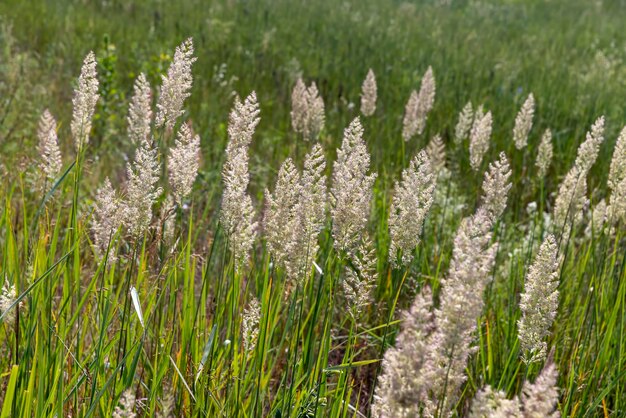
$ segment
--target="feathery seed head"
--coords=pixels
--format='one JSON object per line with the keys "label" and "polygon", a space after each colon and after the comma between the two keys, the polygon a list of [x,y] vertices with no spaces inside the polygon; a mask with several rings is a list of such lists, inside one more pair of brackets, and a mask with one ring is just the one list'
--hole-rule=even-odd
{"label": "feathery seed head", "polygon": [[373,70],[370,68],[362,85],[361,102],[361,112],[365,117],[370,116],[374,114],[376,109],[377,93],[377,88],[375,76]]}
{"label": "feathery seed head", "polygon": [[579,146],[575,163],[585,177],[595,162],[599,153],[599,149],[604,139],[604,130],[605,120],[604,116],[600,116],[592,126],[590,131],[586,135],[586,140]]}
{"label": "feathery seed head", "polygon": [[494,391],[489,385],[477,392],[472,403],[472,408],[469,417],[472,418],[524,418],[521,413],[519,400],[517,397],[511,400],[506,398],[506,393],[502,391]]}
{"label": "feathery seed head", "polygon": [[470,135],[470,144],[469,148],[470,154],[470,161],[471,167],[475,170],[479,170],[481,164],[484,156],[489,147],[492,128],[492,117],[491,112],[487,112],[483,117],[482,110],[477,110]]}
{"label": "feathery seed head", "polygon": [[[108,249],[114,247],[115,235],[122,223],[123,217],[120,201],[108,178],[105,178],[103,185],[97,191],[91,228],[94,238],[95,253],[98,258],[103,258],[106,254]],[[114,262],[116,258],[114,254],[109,254],[109,260]]]}
{"label": "feathery seed head", "polygon": [[129,108],[129,113],[127,118],[128,126],[128,133],[131,143],[138,146],[144,141],[150,141],[150,134],[152,118],[152,112],[151,105],[152,95],[150,86],[144,74],[142,72],[135,81],[133,96]]}
{"label": "feathery seed head", "polygon": [[350,314],[356,319],[367,305],[370,301],[371,293],[377,278],[377,265],[376,250],[373,243],[367,238],[363,238],[357,250],[349,254],[352,266],[346,268],[346,274],[342,284],[343,291],[348,302]]}
{"label": "feathery seed head", "polygon": [[305,121],[307,110],[307,89],[305,84],[301,78],[298,78],[292,92],[291,99],[292,108],[291,113],[291,118],[292,126],[295,132],[299,133],[304,130]]}
{"label": "feathery seed head", "polygon": [[227,158],[239,150],[243,150],[247,153],[248,148],[252,140],[252,137],[260,120],[259,116],[260,112],[259,105],[254,91],[249,94],[243,103],[237,96],[235,102],[229,116],[228,133],[229,141],[226,150]]}
{"label": "feathery seed head", "polygon": [[528,137],[530,131],[532,127],[533,119],[535,108],[535,102],[533,94],[531,92],[525,101],[516,117],[513,133],[513,137],[516,149],[520,150],[527,145]]}
{"label": "feathery seed head", "polygon": [[413,89],[406,105],[404,118],[402,136],[405,141],[410,140],[413,136],[422,134],[426,125],[428,114],[431,110],[434,104],[436,88],[433,72],[431,67],[429,66],[422,79],[419,93]]}
{"label": "feathery seed head", "polygon": [[[5,282],[0,295],[0,314],[3,314],[9,310],[17,298],[18,296],[16,290],[15,285],[9,285],[5,277]],[[3,321],[8,324],[14,323],[15,319],[15,310],[21,308],[21,302],[3,317]]]}
{"label": "feathery seed head", "polygon": [[559,418],[560,414],[557,409],[557,405],[559,397],[559,389],[557,385],[558,371],[553,361],[549,359],[546,364],[535,381],[531,385],[529,382],[525,382],[523,387],[521,396],[523,416],[526,418]]}
{"label": "feathery seed head", "polygon": [[[484,306],[483,293],[490,280],[495,260],[495,245],[491,245],[491,231],[497,219],[502,214],[510,186],[507,182],[510,172],[505,156],[501,153],[500,160],[490,166],[489,172],[485,174],[483,203],[473,216],[463,220],[455,238],[451,262],[448,273],[442,281],[442,286],[440,307],[435,310],[435,329],[428,343],[432,347],[422,372],[426,383],[425,390],[429,396],[423,400],[426,415],[438,412],[444,417],[452,407],[466,378],[465,373],[468,358],[474,350],[471,345],[476,327],[476,320],[481,314]],[[496,192],[502,195],[496,197]]]}
{"label": "feathery seed head", "polygon": [[292,93],[292,110],[291,112],[292,126],[295,132],[302,134],[305,141],[311,141],[316,139],[323,128],[325,122],[324,103],[319,93],[315,83],[313,83],[307,88],[302,79],[298,79],[296,84]]}
{"label": "feathery seed head", "polygon": [[457,399],[461,387],[466,379],[465,372],[467,360],[474,350],[471,345],[476,327],[476,319],[481,315],[484,305],[483,296],[484,290],[490,280],[495,258],[495,245],[490,245],[492,228],[494,221],[491,213],[481,206],[474,215],[463,220],[454,241],[453,256],[447,276],[443,281],[440,307],[435,311],[436,329],[428,343],[431,348],[423,372],[429,398],[424,400],[426,413],[435,413],[440,402],[442,407],[442,416],[446,415]]}
{"label": "feathery seed head", "polygon": [[266,209],[264,219],[264,227],[269,249],[279,267],[284,267],[288,280],[301,283],[308,272],[318,250],[317,238],[324,224],[326,211],[326,186],[324,173],[325,161],[321,146],[317,143],[306,157],[302,176],[297,170],[290,158],[286,160],[279,171],[276,187],[273,194],[266,190]]}
{"label": "feathery seed head", "polygon": [[505,154],[502,151],[499,156],[499,160],[489,164],[489,170],[485,173],[482,187],[484,195],[483,207],[489,212],[494,220],[500,217],[506,207],[507,197],[512,185],[509,181],[511,173],[509,164]]}
{"label": "feathery seed head", "polygon": [[236,97],[233,108],[230,112],[228,130],[229,141],[226,148],[226,159],[222,173],[224,184],[220,221],[228,237],[229,247],[235,261],[235,268],[238,269],[248,261],[250,252],[256,236],[258,223],[254,221],[255,215],[251,197],[246,193],[249,182],[248,159],[248,148],[251,142],[256,127],[260,120],[259,116],[260,112],[255,92],[252,92],[243,103]]}
{"label": "feathery seed head", "polygon": [[113,412],[112,418],[134,418],[138,415],[134,412],[135,408],[136,399],[132,389],[128,388],[122,395],[120,399],[118,404]]}
{"label": "feathery seed head", "polygon": [[547,353],[547,344],[545,340],[548,336],[558,308],[558,281],[560,261],[557,242],[553,235],[548,235],[542,244],[527,273],[523,292],[521,296],[520,306],[522,313],[522,317],[518,322],[520,343],[523,354],[522,359],[527,363],[545,360]]}
{"label": "feathery seed head", "polygon": [[405,108],[405,112],[403,120],[403,125],[402,136],[405,141],[409,141],[417,132],[417,116],[419,105],[419,97],[417,91],[413,90],[410,95]]}
{"label": "feathery seed head", "polygon": [[198,135],[194,134],[189,124],[187,123],[181,125],[174,147],[170,151],[168,162],[169,181],[172,193],[178,205],[182,205],[183,200],[191,191],[199,169],[200,151],[200,139]]}
{"label": "feathery seed head", "polygon": [[161,410],[157,413],[157,418],[174,418],[173,413],[175,406],[176,398],[175,400],[175,395],[174,391],[170,388],[164,395],[161,401]]}
{"label": "feathery seed head", "polygon": [[127,172],[128,178],[126,199],[123,205],[124,215],[124,223],[128,230],[130,235],[134,237],[138,237],[146,233],[150,225],[152,217],[152,207],[158,197],[162,192],[161,188],[157,186],[160,176],[160,165],[158,159],[158,150],[149,138],[142,138],[138,144],[133,163],[127,164]]}
{"label": "feathery seed head", "polygon": [[165,126],[169,132],[173,129],[177,119],[184,114],[184,102],[190,95],[193,80],[191,67],[197,59],[193,56],[194,51],[192,38],[189,38],[176,48],[173,60],[169,67],[166,75],[162,75],[162,84],[159,97],[157,104],[157,113],[154,125],[158,128]]}
{"label": "feathery seed head", "polygon": [[536,161],[536,165],[538,169],[537,175],[540,177],[544,177],[547,173],[552,160],[553,154],[552,134],[550,129],[546,129],[543,135],[540,143],[538,149]]}
{"label": "feathery seed head", "polygon": [[259,327],[261,315],[261,304],[257,298],[253,298],[246,309],[244,310],[242,323],[243,333],[244,350],[249,353],[255,349],[259,333]]}
{"label": "feathery seed head", "polygon": [[445,168],[446,160],[445,146],[439,134],[437,134],[432,137],[425,150],[431,165],[432,169],[435,174],[439,173]]}
{"label": "feathery seed head", "polygon": [[[408,265],[413,257],[413,252],[419,243],[425,218],[429,211],[432,204],[435,185],[435,179],[430,161],[425,151],[421,151],[411,162],[408,168],[403,171],[402,180],[395,185],[395,194],[392,201],[389,218],[390,239],[389,260],[395,267]],[[398,254],[400,254],[400,262],[398,263]]]}
{"label": "feathery seed head", "polygon": [[474,114],[472,104],[473,103],[469,102],[463,107],[459,115],[459,119],[455,128],[455,133],[454,142],[458,145],[462,143],[469,136],[472,126],[474,118]]}
{"label": "feathery seed head", "polygon": [[585,233],[588,236],[592,236],[592,234],[596,236],[600,235],[608,218],[609,209],[604,198],[595,205],[591,214],[591,218],[587,226]]}
{"label": "feathery seed head", "polygon": [[597,158],[600,146],[604,140],[604,117],[600,116],[595,122],[586,136],[586,140],[579,146],[576,159],[574,165],[570,170],[560,185],[554,207],[554,227],[556,232],[567,238],[571,229],[575,229],[581,223],[583,209],[588,205],[587,192],[587,175]]}
{"label": "feathery seed head", "polygon": [[285,269],[290,279],[298,278],[299,261],[291,257],[295,244],[295,240],[301,227],[299,213],[299,199],[302,191],[300,174],[289,157],[281,166],[279,171],[275,190],[273,194],[265,190],[266,208],[263,223],[265,235],[270,253],[272,254],[277,265]]}
{"label": "feathery seed head", "polygon": [[326,162],[323,150],[320,144],[316,144],[309,153],[305,156],[304,169],[302,176],[302,187],[301,206],[305,212],[304,221],[304,228],[307,234],[314,235],[316,239],[324,224],[326,219],[327,199],[327,189],[325,172],[326,166]]}
{"label": "feathery seed head", "polygon": [[255,214],[251,198],[247,193],[249,180],[247,151],[239,150],[232,155],[228,157],[224,165],[223,172],[224,187],[220,217],[220,221],[228,238],[229,247],[235,261],[235,267],[238,268],[247,262],[255,239],[258,225],[254,220]]}
{"label": "feathery seed head", "polygon": [[411,418],[420,416],[420,401],[426,396],[425,389],[426,385],[425,376],[422,372],[429,352],[432,348],[429,344],[429,338],[434,329],[434,317],[432,311],[432,296],[430,288],[426,287],[416,297],[409,311],[403,314],[403,321],[401,325],[401,330],[396,339],[395,347],[391,347],[385,352],[382,364],[382,372],[378,379],[372,406],[372,416],[376,418]]}
{"label": "feathery seed head", "polygon": [[614,227],[619,221],[626,222],[626,175],[612,192],[609,201],[609,205],[607,209],[607,217],[610,221]]}
{"label": "feathery seed head", "polygon": [[43,113],[40,119],[38,129],[38,151],[40,159],[39,168],[43,177],[51,181],[55,179],[59,174],[62,166],[61,153],[58,145],[57,132],[56,133],[57,126],[56,121],[47,108]]}
{"label": "feathery seed head", "polygon": [[614,192],[626,176],[626,126],[624,126],[617,139],[611,162],[607,184],[610,190]]}
{"label": "feathery seed head", "polygon": [[96,104],[99,97],[98,92],[98,84],[96,68],[97,63],[93,52],[89,52],[84,61],[78,81],[78,85],[74,92],[74,96],[72,100],[73,106],[73,112],[71,124],[71,130],[75,145],[76,150],[79,151],[84,145],[88,143],[92,125],[92,120]]}
{"label": "feathery seed head", "polygon": [[611,192],[607,217],[614,227],[621,220],[626,222],[626,126],[624,126],[618,137],[611,162],[607,184]]}
{"label": "feathery seed head", "polygon": [[554,206],[553,217],[554,222],[553,224],[555,232],[563,237],[569,236],[570,228],[574,229],[579,225],[582,220],[583,209],[588,205],[587,190],[586,172],[582,172],[579,166],[575,164],[570,170],[560,185]]}
{"label": "feathery seed head", "polygon": [[370,206],[372,198],[372,188],[376,177],[376,173],[368,174],[370,166],[370,156],[363,138],[363,128],[357,116],[345,130],[341,147],[337,153],[337,159],[333,166],[333,182],[331,190],[331,214],[333,223],[332,230],[335,246],[340,251],[352,251],[365,231],[370,212]]}

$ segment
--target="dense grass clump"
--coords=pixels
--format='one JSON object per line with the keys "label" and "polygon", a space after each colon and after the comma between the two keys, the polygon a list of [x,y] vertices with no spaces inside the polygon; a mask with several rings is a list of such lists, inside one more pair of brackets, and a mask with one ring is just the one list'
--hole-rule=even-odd
{"label": "dense grass clump", "polygon": [[620,1],[343,1],[81,1],[5,0],[0,5],[0,303],[0,417],[109,416],[199,416],[214,417],[621,416],[625,414],[626,207],[625,9]]}

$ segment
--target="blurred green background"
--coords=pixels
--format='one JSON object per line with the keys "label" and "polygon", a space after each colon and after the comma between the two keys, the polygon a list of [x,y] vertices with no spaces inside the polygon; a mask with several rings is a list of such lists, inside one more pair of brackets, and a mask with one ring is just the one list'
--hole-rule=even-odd
{"label": "blurred green background", "polygon": [[[62,123],[60,141],[70,153],[69,124],[72,88],[83,58],[90,49],[97,53],[102,88],[94,140],[100,158],[123,159],[130,150],[125,137],[125,109],[133,80],[140,71],[147,73],[152,84],[158,86],[176,45],[191,35],[195,43],[198,59],[194,67],[194,89],[187,107],[195,129],[201,134],[205,165],[204,182],[214,181],[222,161],[227,117],[234,90],[243,96],[255,89],[261,102],[262,120],[253,145],[252,182],[261,190],[281,162],[290,153],[301,152],[290,129],[290,93],[297,76],[316,82],[326,103],[327,121],[323,142],[331,154],[349,120],[358,115],[360,86],[369,67],[376,71],[379,93],[377,116],[365,122],[366,135],[378,172],[398,174],[402,112],[411,90],[418,87],[423,72],[432,65],[437,83],[437,97],[425,134],[408,145],[407,155],[424,146],[431,135],[439,131],[449,143],[459,111],[466,102],[483,103],[494,113],[494,143],[484,161],[491,161],[500,150],[512,151],[511,132],[517,110],[530,91],[537,99],[535,126],[531,134],[529,154],[533,154],[544,128],[551,128],[555,135],[555,171],[559,177],[566,172],[588,127],[599,114],[606,114],[608,136],[599,161],[608,162],[616,134],[625,120],[626,74],[626,3],[622,1],[560,0],[546,1],[418,1],[344,0],[169,1],[5,0],[0,3],[2,58],[0,62],[0,148],[4,157],[29,153],[34,140],[34,122],[44,107],[49,107]],[[590,188],[603,183],[605,168],[598,164]],[[123,168],[123,161],[102,168],[113,171]]]}

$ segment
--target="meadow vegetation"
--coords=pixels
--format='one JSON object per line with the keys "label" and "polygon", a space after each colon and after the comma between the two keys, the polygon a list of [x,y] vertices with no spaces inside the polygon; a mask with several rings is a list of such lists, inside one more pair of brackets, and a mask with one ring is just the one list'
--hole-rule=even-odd
{"label": "meadow vegetation", "polygon": [[622,0],[483,1],[281,0],[82,1],[6,0],[0,3],[0,368],[0,417],[386,417],[452,416],[493,417],[624,416],[626,412],[626,237],[626,32],[626,8]]}

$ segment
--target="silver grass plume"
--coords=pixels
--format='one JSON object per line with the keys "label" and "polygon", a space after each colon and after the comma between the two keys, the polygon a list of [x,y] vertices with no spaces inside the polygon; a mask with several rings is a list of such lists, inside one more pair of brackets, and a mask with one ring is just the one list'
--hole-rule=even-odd
{"label": "silver grass plume", "polygon": [[140,74],[135,82],[134,93],[129,106],[128,126],[128,134],[131,142],[137,146],[133,162],[127,165],[127,173],[128,179],[126,200],[124,204],[124,222],[131,236],[138,237],[144,234],[149,228],[152,217],[152,207],[163,189],[156,187],[160,177],[160,165],[158,159],[158,151],[151,137],[150,126],[152,121],[151,98],[151,88],[144,75]]}
{"label": "silver grass plume", "polygon": [[361,102],[361,112],[365,117],[372,116],[375,112],[376,108],[377,94],[377,87],[376,82],[375,75],[372,69],[370,68],[362,85]]}
{"label": "silver grass plume", "polygon": [[251,198],[247,193],[247,189],[249,182],[248,159],[248,148],[250,144],[256,127],[259,122],[259,108],[255,93],[253,91],[242,103],[237,96],[233,109],[230,112],[228,129],[229,141],[226,148],[226,159],[222,173],[224,184],[220,221],[228,238],[229,248],[234,257],[236,270],[247,261],[256,235],[257,224],[254,220],[255,214]]}
{"label": "silver grass plume", "polygon": [[432,312],[432,295],[429,287],[425,287],[416,297],[409,311],[403,314],[401,330],[396,339],[395,347],[391,347],[385,352],[382,364],[382,372],[379,377],[374,396],[371,411],[374,418],[411,418],[420,416],[420,402],[426,395],[424,388],[428,385],[422,372],[427,358],[427,353],[433,348],[429,346],[429,338],[434,329],[434,316]]}
{"label": "silver grass plume", "polygon": [[343,291],[349,306],[349,311],[355,321],[370,301],[372,289],[375,285],[377,277],[377,263],[376,250],[373,244],[369,238],[364,238],[359,245],[358,249],[350,254],[351,266],[346,267],[346,273],[342,285]]}
{"label": "silver grass plume", "polygon": [[432,68],[429,66],[422,79],[419,93],[413,89],[405,108],[405,113],[403,121],[403,127],[402,136],[405,141],[410,140],[413,136],[422,134],[425,127],[428,114],[432,108],[434,103],[436,89],[435,80],[433,74]]}
{"label": "silver grass plume", "polygon": [[[403,325],[403,329],[399,335],[395,347],[388,349],[383,360],[383,370],[376,389],[372,411],[375,417],[386,418],[428,416],[447,416],[465,379],[464,372],[468,358],[472,351],[470,346],[476,326],[476,321],[483,309],[483,292],[489,280],[495,257],[495,246],[491,244],[491,230],[495,222],[493,215],[499,210],[493,196],[496,192],[489,188],[497,182],[486,180],[483,188],[488,190],[483,198],[484,203],[473,216],[464,219],[454,241],[453,257],[447,277],[443,281],[440,307],[430,314],[430,293],[425,291],[416,298],[409,317],[414,320]],[[494,179],[507,178],[508,163],[490,166],[491,173],[485,178]],[[510,188],[510,184],[504,184],[505,193]]]}
{"label": "silver grass plume", "polygon": [[316,84],[312,83],[308,88],[300,77],[297,81],[292,93],[292,110],[291,112],[292,126],[295,132],[303,135],[304,140],[308,141],[312,141],[316,139],[323,128],[325,123],[324,104],[323,100],[319,94]]}
{"label": "silver grass plume", "polygon": [[504,209],[506,195],[511,186],[508,182],[511,169],[502,154],[499,161],[491,165],[483,184],[484,195],[482,204],[474,215],[463,220],[455,238],[452,259],[448,273],[442,283],[441,302],[439,308],[435,310],[435,321],[436,329],[428,343],[432,349],[428,353],[427,363],[424,372],[429,398],[425,399],[424,405],[427,415],[438,411],[440,416],[447,416],[458,395],[460,389],[466,378],[464,371],[469,357],[474,350],[471,346],[476,328],[476,320],[481,314],[484,305],[483,296],[484,290],[491,278],[491,273],[495,260],[495,245],[491,245],[491,230]]}
{"label": "silver grass plume", "polygon": [[600,146],[604,139],[604,117],[600,116],[592,126],[590,132],[587,133],[585,141],[579,146],[576,159],[574,165],[570,170],[560,185],[554,207],[554,228],[557,233],[562,234],[562,238],[568,238],[570,229],[576,228],[580,223],[582,219],[582,211],[588,205],[587,192],[587,183],[586,178],[590,169],[595,162],[598,155]]}
{"label": "silver grass plume", "polygon": [[585,235],[589,237],[593,235],[597,236],[600,235],[608,218],[608,209],[605,199],[601,199],[595,206],[591,214],[591,219],[590,219],[585,231]]}
{"label": "silver grass plume", "polygon": [[196,59],[193,55],[194,51],[192,38],[189,38],[176,48],[173,60],[169,67],[166,75],[162,75],[162,84],[158,101],[157,102],[157,113],[154,125],[158,128],[165,126],[168,131],[172,130],[178,118],[184,114],[184,102],[190,95],[193,80],[191,68]]}
{"label": "silver grass plume", "polygon": [[553,225],[554,231],[561,236],[563,241],[566,241],[569,236],[570,228],[576,228],[582,220],[582,214],[584,209],[588,204],[586,174],[575,164],[567,174],[560,185],[554,206],[553,217],[554,222]]}
{"label": "silver grass plume", "polygon": [[587,174],[597,159],[600,147],[604,140],[604,131],[605,119],[603,115],[595,121],[590,130],[586,135],[586,139],[579,147],[577,153],[577,157],[574,164],[579,167],[581,171]]}
{"label": "silver grass plume", "polygon": [[324,103],[322,98],[319,94],[315,83],[312,83],[307,90],[308,92],[308,113],[305,126],[303,133],[305,140],[313,141],[318,137],[324,126],[325,120],[324,107]]}
{"label": "silver grass plume", "polygon": [[39,168],[43,177],[52,182],[59,174],[62,166],[61,153],[58,144],[57,131],[56,133],[57,126],[56,121],[49,111],[46,109],[41,116],[38,127],[38,152],[40,159]]}
{"label": "silver grass plume", "polygon": [[533,94],[530,93],[521,108],[516,117],[513,133],[513,137],[516,149],[520,150],[527,145],[528,137],[530,131],[532,127],[535,108],[535,102]]}
{"label": "silver grass plume", "polygon": [[299,200],[302,193],[300,174],[289,157],[280,167],[274,193],[266,189],[265,194],[266,204],[263,227],[269,250],[278,266],[284,268],[289,278],[294,279],[298,278],[300,260],[294,259],[293,252],[297,245],[295,241],[301,227],[299,212],[300,212]]}
{"label": "silver grass plume", "polygon": [[531,384],[525,381],[522,391],[521,398],[523,418],[559,418],[561,413],[557,410],[559,395],[559,389],[557,385],[558,371],[553,361],[549,359],[546,364],[535,381]]}
{"label": "silver grass plume", "polygon": [[619,221],[626,222],[626,176],[618,185],[615,190],[611,193],[610,200],[607,210],[607,217],[610,221],[612,225],[616,225]]}
{"label": "silver grass plume", "polygon": [[611,162],[608,180],[608,186],[611,191],[608,210],[608,218],[612,225],[616,225],[620,221],[626,221],[626,127],[625,125],[618,137]]}
{"label": "silver grass plume", "polygon": [[288,280],[301,282],[307,273],[318,250],[317,238],[324,224],[326,212],[326,180],[324,175],[325,161],[321,146],[317,143],[305,159],[304,170],[302,174],[298,172],[291,159],[287,159],[280,168],[275,189],[273,194],[266,190],[266,207],[263,225],[269,249],[278,265],[285,269]]}
{"label": "silver grass plume", "polygon": [[482,187],[484,195],[482,205],[490,214],[494,223],[501,215],[506,207],[507,197],[512,185],[509,181],[511,173],[510,166],[504,152],[501,152],[498,160],[489,165],[489,170],[485,173]]}
{"label": "silver grass plume", "polygon": [[372,197],[372,188],[376,177],[376,173],[368,174],[370,167],[370,157],[363,139],[363,128],[357,116],[345,130],[341,147],[337,152],[337,158],[333,166],[333,175],[331,191],[331,203],[332,231],[335,247],[339,251],[350,251],[354,249],[360,238],[365,231],[370,213],[370,208]]}
{"label": "silver grass plume", "polygon": [[130,388],[124,391],[119,401],[119,403],[114,410],[112,416],[114,418],[134,418],[138,415],[134,412],[136,400],[133,392]]}
{"label": "silver grass plume", "polygon": [[[431,164],[425,151],[421,151],[414,157],[409,166],[403,171],[401,181],[395,183],[395,190],[390,209],[389,222],[390,245],[389,252],[389,260],[395,267],[408,265],[413,257],[413,252],[419,243],[425,218],[429,211],[433,201],[433,193],[435,186],[435,178],[433,174]],[[400,253],[400,261],[398,262],[398,253]]]}
{"label": "silver grass plume", "polygon": [[93,52],[89,52],[83,62],[77,88],[74,91],[74,95],[72,100],[73,106],[73,112],[71,124],[71,131],[74,141],[76,150],[79,151],[84,145],[88,143],[92,125],[92,120],[96,104],[99,97],[98,92],[98,84],[96,68],[97,63]]}
{"label": "silver grass plume", "polygon": [[419,105],[419,97],[417,91],[413,90],[411,93],[409,98],[405,107],[405,111],[403,121],[403,125],[402,136],[405,141],[409,141],[417,132],[417,121],[416,123],[418,109]]}
{"label": "silver grass plume", "polygon": [[194,134],[188,123],[181,125],[174,147],[170,149],[170,154],[168,160],[169,181],[172,192],[177,204],[181,205],[184,198],[190,193],[199,169],[200,151],[200,139],[198,135]]}
{"label": "silver grass plume", "polygon": [[328,196],[325,172],[326,162],[322,147],[317,143],[305,157],[304,168],[301,178],[301,192],[299,202],[299,223],[300,227],[296,230],[294,258],[298,260],[298,264],[301,271],[308,272],[312,263],[319,249],[318,237],[326,222],[327,200]]}
{"label": "silver grass plume", "polygon": [[607,184],[610,190],[615,191],[624,178],[626,178],[626,126],[624,126],[621,131],[616,142],[610,166]]}
{"label": "silver grass plume", "polygon": [[489,147],[492,130],[492,117],[491,112],[487,112],[485,115],[481,115],[477,110],[470,135],[470,144],[469,148],[470,154],[470,161],[471,167],[475,170],[479,170],[484,156]]}
{"label": "silver grass plume", "polygon": [[538,147],[536,162],[536,166],[538,169],[537,175],[541,178],[545,176],[547,173],[553,157],[553,153],[552,134],[550,129],[546,129],[542,136],[541,141]]}
{"label": "silver grass plume", "polygon": [[464,140],[468,138],[473,123],[474,117],[473,107],[471,102],[468,102],[463,108],[459,114],[458,121],[455,128],[455,132],[454,141],[457,145],[461,144]]}
{"label": "silver grass plume", "polygon": [[433,172],[437,175],[445,168],[446,162],[446,157],[445,146],[439,134],[437,134],[432,137],[425,150],[431,165]]}
{"label": "silver grass plume", "polygon": [[150,225],[152,218],[152,208],[159,195],[162,193],[162,189],[157,185],[160,178],[160,165],[158,159],[158,151],[150,137],[142,138],[135,152],[134,161],[127,165],[127,174],[128,178],[126,198],[124,205],[124,222],[130,235],[134,237],[138,237],[146,233]]}
{"label": "silver grass plume", "polygon": [[161,410],[157,414],[157,418],[174,418],[173,414],[172,414],[175,407],[175,403],[176,401],[174,393],[170,388],[164,395],[161,401]]}
{"label": "silver grass plume", "polygon": [[8,324],[14,322],[15,318],[15,311],[21,307],[21,302],[15,307],[13,307],[11,311],[7,312],[16,300],[18,296],[17,294],[15,285],[9,285],[5,277],[5,282],[0,295],[0,314],[5,314],[3,321]]}
{"label": "silver grass plume", "polygon": [[149,141],[152,118],[152,112],[151,105],[152,95],[150,86],[144,74],[142,72],[137,78],[134,85],[134,92],[129,107],[129,113],[127,118],[128,126],[128,133],[131,143],[138,145],[145,141]]}
{"label": "silver grass plume", "polygon": [[506,399],[506,393],[499,391],[494,391],[489,385],[477,393],[472,403],[470,418],[560,418],[560,413],[557,409],[559,391],[557,385],[558,371],[550,358],[533,384],[524,381],[521,397],[516,396],[512,399]]}
{"label": "silver grass plume", "polygon": [[545,360],[547,355],[547,346],[546,339],[549,335],[551,327],[557,312],[559,295],[558,288],[558,283],[560,261],[557,242],[553,235],[548,235],[540,247],[538,252],[528,270],[524,285],[524,291],[521,296],[520,305],[522,316],[518,323],[520,344],[522,351],[522,360],[527,363]]}
{"label": "silver grass plume", "polygon": [[298,78],[291,94],[291,104],[292,108],[290,113],[292,126],[293,130],[297,133],[301,133],[304,129],[305,120],[307,115],[307,88],[302,78]]}
{"label": "silver grass plume", "polygon": [[227,145],[226,152],[227,158],[234,155],[238,152],[243,150],[247,153],[248,147],[250,146],[256,127],[260,121],[259,115],[260,111],[255,91],[245,98],[244,102],[241,102],[240,98],[236,95],[233,107],[229,115],[228,134],[229,141]]}
{"label": "silver grass plume", "polygon": [[248,352],[254,351],[257,341],[259,333],[259,327],[261,315],[261,306],[259,301],[257,298],[253,298],[246,309],[244,310],[242,322],[242,332],[243,336],[244,350]]}
{"label": "silver grass plume", "polygon": [[236,268],[247,262],[257,232],[257,224],[254,220],[255,214],[251,198],[247,193],[247,187],[249,183],[249,177],[246,152],[240,151],[233,156],[227,159],[222,172],[224,184],[224,188],[220,220],[228,237],[229,246],[234,258]]}
{"label": "silver grass plume", "polygon": [[[102,186],[97,190],[91,228],[94,238],[95,253],[99,259],[105,256],[109,247],[113,248],[115,240],[115,235],[122,223],[123,219],[120,200],[107,177]],[[109,261],[115,261],[115,254],[109,254]]]}
{"label": "silver grass plume", "polygon": [[324,175],[326,164],[321,146],[317,143],[306,157],[302,176],[298,171],[289,157],[281,166],[273,195],[269,190],[265,191],[266,206],[263,224],[269,249],[277,265],[285,269],[288,280],[300,283],[309,271],[318,249],[317,238],[324,224],[326,216],[326,179]]}
{"label": "silver grass plume", "polygon": [[303,222],[304,230],[317,241],[317,236],[323,227],[326,219],[326,213],[327,189],[325,172],[326,166],[326,162],[323,150],[320,144],[316,144],[309,153],[305,156],[304,169],[302,176],[302,187],[301,204],[304,216]]}
{"label": "silver grass plume", "polygon": [[520,410],[521,406],[517,397],[511,400],[506,398],[506,394],[502,391],[494,391],[489,385],[477,392],[472,403],[471,411],[469,417],[472,418],[523,418]]}

